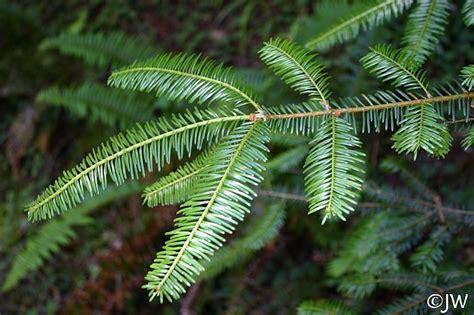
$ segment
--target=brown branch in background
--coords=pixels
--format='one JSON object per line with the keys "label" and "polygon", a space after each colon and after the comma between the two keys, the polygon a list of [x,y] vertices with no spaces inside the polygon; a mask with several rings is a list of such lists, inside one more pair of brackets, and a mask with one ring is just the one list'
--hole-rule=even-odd
{"label": "brown branch in background", "polygon": [[34,135],[36,121],[38,117],[38,113],[35,107],[29,106],[18,113],[9,128],[7,136],[5,149],[7,157],[12,169],[13,176],[17,182],[20,182],[22,178],[21,171],[21,160],[25,154]]}
{"label": "brown branch in background", "polygon": [[[441,203],[441,199],[438,200],[438,203],[435,202],[433,203],[427,201],[415,199],[409,199],[401,197],[401,196],[384,192],[386,194],[397,198],[398,200],[413,203],[419,204],[419,205],[427,208],[441,210],[443,215],[444,221],[445,219],[444,213],[448,212],[461,215],[474,216],[474,211],[470,210],[459,209],[445,206]],[[290,200],[302,202],[306,202],[306,198],[304,195],[282,192],[267,190],[262,190],[257,192],[259,196],[269,197],[273,197],[286,200]],[[380,208],[386,206],[382,203],[372,202],[359,202],[357,207],[368,208]],[[420,212],[427,212],[412,208],[407,208],[407,210],[411,210]],[[363,189],[367,189],[366,185]]]}
{"label": "brown branch in background", "polygon": [[[472,118],[463,119],[453,120],[449,120],[445,122],[448,124],[450,124],[465,123],[474,121],[474,117],[470,117]],[[471,108],[474,108],[474,104],[473,105],[472,103]]]}
{"label": "brown branch in background", "polygon": [[436,207],[438,211],[438,215],[442,224],[445,224],[446,222],[444,211],[444,208],[440,196],[436,194],[434,194],[433,197],[433,199],[436,205]]}
{"label": "brown branch in background", "polygon": [[237,307],[242,306],[241,299],[241,294],[245,289],[247,285],[259,273],[261,268],[271,253],[275,250],[275,246],[273,244],[269,244],[264,247],[262,251],[260,251],[256,259],[252,261],[250,265],[246,269],[245,274],[239,282],[232,295],[229,301],[227,309],[225,313],[227,315],[233,315],[237,313]]}
{"label": "brown branch in background", "polygon": [[193,303],[198,295],[200,291],[200,288],[202,284],[202,282],[197,282],[189,288],[186,294],[183,298],[181,304],[180,311],[180,315],[196,315],[196,312],[192,310]]}
{"label": "brown branch in background", "polygon": [[306,202],[306,197],[302,195],[274,191],[266,190],[259,190],[261,191],[257,191],[258,195],[263,196],[275,197],[277,198],[289,200],[293,200],[297,201]]}

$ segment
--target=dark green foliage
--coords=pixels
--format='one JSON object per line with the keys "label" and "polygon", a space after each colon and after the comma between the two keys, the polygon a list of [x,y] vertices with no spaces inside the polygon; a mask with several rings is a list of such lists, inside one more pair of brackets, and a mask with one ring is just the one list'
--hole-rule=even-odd
{"label": "dark green foliage", "polygon": [[60,106],[64,107],[79,117],[84,118],[86,117],[93,122],[97,121],[107,125],[114,126],[118,124],[122,127],[128,127],[138,122],[143,122],[149,119],[153,114],[155,100],[144,95],[136,94],[106,87],[96,84],[86,83],[79,87],[68,89],[66,88],[52,87],[42,91],[38,94],[36,99],[38,102]]}
{"label": "dark green foliage", "polygon": [[350,308],[341,303],[333,301],[321,300],[316,301],[306,301],[299,305],[297,312],[297,315],[316,315],[335,314],[339,314],[344,315],[353,314]]}
{"label": "dark green foliage", "polygon": [[462,145],[465,150],[469,149],[473,144],[474,146],[474,126],[471,126],[466,133],[466,134],[463,140],[462,141]]}
{"label": "dark green foliage", "polygon": [[[330,263],[330,274],[339,281],[338,290],[348,297],[367,299],[376,292],[380,294],[384,289],[408,292],[406,296],[399,298],[379,310],[380,314],[390,314],[403,311],[409,313],[426,312],[426,298],[433,293],[451,293],[457,288],[469,287],[473,283],[466,274],[458,278],[446,279],[450,269],[449,264],[444,264],[446,254],[446,245],[460,230],[464,223],[448,213],[452,211],[462,214],[468,218],[473,212],[450,208],[440,203],[439,198],[415,173],[394,157],[381,163],[387,171],[399,173],[404,182],[412,190],[408,192],[373,186],[373,184],[366,185],[364,192],[371,200],[384,203],[367,212],[367,215],[345,239],[344,246],[337,258]],[[384,211],[384,205],[390,206],[391,212]]]}
{"label": "dark green foliage", "polygon": [[[365,0],[355,2],[348,13],[337,19],[332,19],[329,27],[317,31],[317,34],[307,41],[306,47],[313,49],[325,50],[336,44],[349,40],[355,37],[361,32],[377,26],[399,15],[413,4],[413,0]],[[326,11],[337,10],[332,6],[321,6],[316,9],[326,9]],[[333,14],[322,12],[318,12],[322,16],[326,16],[331,17]]]}
{"label": "dark green foliage", "polygon": [[82,205],[69,212],[42,225],[36,234],[29,238],[23,250],[16,255],[12,263],[12,267],[6,277],[2,287],[2,291],[8,291],[17,285],[19,281],[36,271],[56,254],[60,251],[61,247],[70,243],[72,239],[76,238],[76,234],[72,227],[82,226],[95,222],[89,215],[94,210],[106,204],[124,197],[139,191],[140,187],[136,184],[130,183],[119,187],[110,187],[98,197],[86,200]]}
{"label": "dark green foliage", "polygon": [[[303,45],[313,39],[315,35],[315,30],[326,30],[334,27],[334,22],[340,20],[342,18],[351,14],[353,7],[347,0],[340,0],[336,1],[332,0],[321,0],[313,4],[313,14],[307,16],[303,16],[296,20],[292,28],[289,32],[289,38]],[[322,50],[319,47],[318,50]]]}
{"label": "dark green foliage", "polygon": [[422,244],[418,247],[410,258],[411,263],[412,267],[420,269],[423,273],[431,272],[435,272],[438,264],[442,260],[443,256],[443,245],[449,241],[450,235],[446,230],[446,228],[440,228],[433,231],[429,239]]}
{"label": "dark green foliage", "polygon": [[[2,40],[0,42],[0,49],[11,49],[13,45],[16,51],[19,47],[24,47],[28,45],[32,39],[36,40],[39,36],[38,32],[41,32],[39,16],[35,11],[30,8],[23,8],[19,3],[3,0],[0,3],[0,24],[3,25],[3,34],[8,34],[11,36],[2,36]],[[16,37],[22,35],[23,37],[21,41],[16,41]]]}
{"label": "dark green foliage", "polygon": [[464,21],[467,27],[468,26],[472,26],[474,23],[474,1],[472,0],[465,0],[464,7],[463,5],[462,11],[464,15]]}
{"label": "dark green foliage", "polygon": [[205,270],[200,274],[199,278],[206,279],[214,277],[225,270],[230,268],[239,263],[244,259],[248,258],[252,253],[257,251],[275,239],[280,231],[285,219],[285,203],[272,203],[274,204],[264,207],[264,213],[258,216],[254,216],[253,221],[249,224],[241,237],[232,241],[222,249],[214,253],[211,260],[204,260],[201,262]]}
{"label": "dark green foliage", "polygon": [[449,2],[446,0],[421,0],[412,12],[409,17],[406,27],[406,32],[402,42],[405,46],[404,50],[407,52],[407,58],[419,65],[423,64],[436,48],[447,24],[449,6]]}
{"label": "dark green foliage", "polygon": [[408,163],[399,159],[395,156],[391,156],[384,159],[380,164],[380,168],[384,171],[388,173],[393,173],[399,175],[403,180],[405,185],[415,192],[432,201],[436,201],[434,199],[435,194],[429,189],[428,185],[422,181],[417,177],[416,172],[413,168],[409,167]]}
{"label": "dark green foliage", "polygon": [[83,59],[88,64],[97,66],[103,68],[111,65],[115,67],[121,66],[132,63],[136,60],[144,60],[153,57],[158,51],[150,45],[134,37],[130,37],[121,33],[93,33],[85,34],[64,33],[54,38],[49,38],[42,42],[40,48],[44,50],[49,49],[59,49],[62,53],[75,56]]}
{"label": "dark green foliage", "polygon": [[[390,305],[381,310],[381,311],[377,313],[381,315],[386,314],[395,314],[399,313],[418,314],[426,314],[429,310],[426,304],[426,293],[415,293],[413,294],[402,298]],[[412,308],[408,306],[413,305]]]}
{"label": "dark green foliage", "polygon": [[[0,122],[0,190],[16,197],[7,204],[0,198],[0,209],[9,209],[0,225],[0,274],[6,274],[12,260],[9,251],[21,248],[30,228],[17,209],[62,169],[70,168],[87,149],[103,141],[117,128],[150,119],[102,144],[46,190],[28,209],[31,221],[62,213],[51,224],[73,217],[86,195],[101,194],[110,181],[120,186],[127,177],[152,183],[142,194],[146,204],[155,208],[141,210],[139,196],[133,196],[117,211],[105,211],[80,232],[87,241],[74,243],[74,258],[67,249],[57,263],[46,264],[40,273],[26,272],[30,279],[1,297],[0,313],[28,313],[29,304],[37,313],[53,313],[55,304],[61,313],[189,313],[191,309],[197,314],[247,314],[426,312],[426,297],[433,292],[473,293],[469,232],[474,225],[471,190],[472,103],[474,94],[470,67],[455,72],[471,60],[472,37],[460,21],[462,1],[318,1],[313,11],[305,0],[299,3],[239,1],[191,4],[146,2],[35,4],[42,22],[34,24],[39,33],[17,29],[15,41],[8,40],[0,71],[7,84],[0,87],[4,119]],[[278,32],[273,16],[291,12],[286,25],[296,16],[304,22],[282,37],[296,38],[308,48],[277,38],[267,41],[260,50],[261,59],[277,76],[270,76],[246,53],[261,48],[260,43]],[[190,54],[156,55],[156,50],[138,38],[153,38],[167,51],[201,52],[246,68],[226,69],[222,64]],[[36,53],[42,34],[63,34],[42,44],[85,60],[84,65],[48,51]],[[181,300],[180,303],[146,304],[140,279],[151,260],[157,255],[145,283],[152,300]],[[391,137],[396,151],[412,154],[418,159],[410,162],[399,157],[380,160],[390,153]],[[120,28],[133,36],[95,35],[90,31]],[[16,117],[25,105],[34,109],[35,117],[30,123]],[[66,245],[73,223],[52,232]],[[357,39],[315,57],[308,49],[324,49],[359,36]],[[63,111],[44,108],[57,102],[77,115],[63,119]],[[375,47],[362,59],[367,67],[381,80],[372,80],[358,62],[370,47]],[[211,106],[189,112],[180,112],[186,103]],[[109,68],[125,67],[108,78],[112,88],[98,85],[109,76]],[[174,228],[167,236],[174,211],[180,204]],[[306,216],[307,211],[321,210],[322,228],[318,216]],[[76,13],[55,18],[56,10]],[[43,90],[46,85],[69,87]],[[32,252],[43,261],[43,251]],[[9,18],[4,28],[10,37]],[[447,159],[431,160],[429,154]],[[266,163],[266,147],[272,152]],[[326,72],[331,74],[331,90]],[[20,17],[24,10],[13,10]],[[140,91],[160,96],[137,94]]]}
{"label": "dark green foliage", "polygon": [[308,145],[300,145],[285,151],[275,156],[264,165],[269,171],[275,170],[279,172],[284,172],[289,170],[294,167],[297,167],[304,159],[308,153]]}

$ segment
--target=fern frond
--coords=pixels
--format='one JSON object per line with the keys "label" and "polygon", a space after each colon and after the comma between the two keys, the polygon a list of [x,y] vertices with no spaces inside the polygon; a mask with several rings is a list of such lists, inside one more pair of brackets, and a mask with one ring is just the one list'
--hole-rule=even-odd
{"label": "fern frond", "polygon": [[143,95],[106,87],[92,83],[87,83],[77,88],[66,88],[52,87],[41,91],[36,98],[38,102],[50,104],[64,107],[80,118],[86,117],[94,122],[98,121],[107,125],[114,126],[118,123],[122,127],[127,127],[137,122],[142,122],[151,118],[153,113],[153,99]]}
{"label": "fern frond", "polygon": [[361,1],[355,4],[349,14],[343,17],[338,21],[326,29],[321,31],[306,43],[306,47],[312,49],[325,50],[338,43],[344,42],[354,38],[362,31],[368,30],[396,17],[402,13],[412,5],[413,0],[372,0],[370,1]]}
{"label": "fern frond", "polygon": [[127,65],[137,60],[144,60],[152,57],[158,53],[157,49],[141,40],[121,33],[116,32],[114,33],[97,33],[81,34],[63,33],[56,37],[44,40],[40,45],[40,49],[58,49],[62,53],[75,56],[83,59],[87,64],[104,68],[111,64],[114,67]]}
{"label": "fern frond", "polygon": [[393,86],[397,88],[402,87],[408,90],[423,90],[428,96],[429,94],[425,81],[426,81],[426,73],[422,70],[412,70],[414,69],[418,69],[418,65],[407,57],[407,52],[400,49],[392,49],[390,45],[378,45],[369,49],[372,51],[362,58],[361,61],[366,69],[373,73],[383,81],[390,81]]}
{"label": "fern frond", "polygon": [[464,7],[463,5],[462,12],[464,16],[464,21],[467,27],[474,25],[474,0],[465,0]]}
{"label": "fern frond", "polygon": [[361,189],[363,180],[361,178],[364,171],[363,167],[365,154],[355,149],[361,146],[360,140],[353,135],[353,129],[349,123],[342,119],[334,116],[325,117],[325,118],[316,133],[314,141],[314,147],[310,151],[305,163],[304,169],[307,199],[309,203],[309,213],[320,211],[324,211],[324,216],[323,223],[328,219],[336,216],[345,221],[345,215],[353,211]]}
{"label": "fern frond", "polygon": [[6,277],[2,287],[3,292],[7,291],[15,287],[19,281],[43,266],[47,260],[50,260],[53,255],[59,251],[61,246],[68,244],[76,235],[72,228],[76,226],[80,226],[92,223],[93,221],[88,215],[96,209],[110,202],[127,196],[133,193],[139,192],[140,186],[134,183],[128,183],[119,187],[110,187],[106,190],[98,197],[89,199],[79,207],[67,213],[63,216],[50,221],[41,226],[36,234],[28,238],[26,245],[15,257],[12,263],[12,266]]}
{"label": "fern frond", "polygon": [[334,314],[334,315],[338,314],[345,315],[353,314],[354,312],[349,308],[341,302],[328,300],[318,300],[316,301],[306,301],[300,304],[297,310],[297,315],[330,315]]}
{"label": "fern frond", "polygon": [[404,51],[407,52],[406,58],[412,61],[419,66],[423,64],[435,49],[439,41],[439,38],[443,35],[449,14],[449,4],[447,0],[424,0],[418,1],[418,5],[410,15],[406,27],[405,35],[403,39]]}
{"label": "fern frond", "polygon": [[414,159],[417,159],[418,150],[422,149],[431,155],[438,157],[444,157],[449,151],[451,144],[452,138],[446,126],[443,122],[445,120],[435,110],[432,106],[411,107],[402,122],[402,127],[393,135],[392,139],[394,142],[393,147],[397,153],[414,153]]}
{"label": "fern frond", "polygon": [[221,249],[214,253],[211,260],[203,260],[200,262],[205,270],[199,276],[200,280],[214,277],[223,271],[232,267],[240,262],[250,254],[260,249],[272,241],[278,234],[284,222],[285,216],[284,203],[278,202],[270,205],[264,208],[264,213],[256,217],[247,227],[246,231],[241,238],[234,240]]}
{"label": "fern frond", "polygon": [[136,127],[113,137],[88,155],[73,169],[66,171],[35,200],[26,206],[29,219],[34,221],[51,217],[73,207],[83,200],[87,190],[92,196],[96,194],[107,185],[109,175],[114,183],[119,184],[123,183],[129,176],[133,179],[138,178],[140,174],[144,174],[146,170],[151,171],[156,163],[159,170],[170,161],[172,152],[177,152],[178,158],[182,159],[185,152],[190,152],[194,146],[199,149],[205,144],[210,144],[225,135],[237,125],[239,121],[248,120],[248,115],[233,116],[227,111],[196,110],[185,114],[175,115],[170,119],[162,118],[154,122],[150,122]]}
{"label": "fern frond", "polygon": [[202,103],[225,102],[237,106],[250,105],[258,110],[262,108],[252,97],[248,88],[234,74],[231,68],[226,68],[221,64],[200,56],[180,54],[175,55],[165,54],[144,62],[139,62],[112,73],[108,81],[109,85],[129,89],[150,92],[155,92],[157,96],[164,95],[173,101],[186,100],[192,103]]}
{"label": "fern frond", "polygon": [[191,199],[183,204],[179,212],[180,216],[175,221],[175,230],[169,233],[171,237],[157,255],[146,278],[149,282],[143,287],[149,290],[150,300],[158,296],[161,302],[165,298],[171,301],[178,299],[191,284],[203,269],[198,260],[207,259],[220,247],[225,240],[222,236],[227,233],[232,233],[238,221],[241,221],[250,206],[250,202],[255,194],[250,186],[258,184],[262,179],[260,173],[263,169],[262,164],[266,159],[264,153],[267,150],[263,144],[269,140],[269,131],[265,125],[258,123],[244,123],[230,135],[222,141],[209,162],[210,166],[203,174],[203,178],[195,188]]}
{"label": "fern frond", "polygon": [[146,187],[142,195],[145,204],[149,207],[154,207],[160,205],[165,205],[176,204],[185,201],[190,196],[195,185],[199,180],[201,175],[206,169],[208,166],[207,161],[213,153],[213,150],[207,150],[192,161],[183,165],[173,172],[162,178],[150,186]]}
{"label": "fern frond", "polygon": [[330,96],[330,92],[328,88],[328,80],[325,72],[325,68],[321,63],[316,60],[314,55],[307,49],[298,46],[287,40],[276,38],[278,39],[267,41],[259,52],[260,57],[265,64],[279,76],[292,88],[301,94],[307,95],[313,99],[320,100],[324,108],[328,107],[328,99]]}
{"label": "fern frond", "polygon": [[474,86],[474,65],[470,65],[465,67],[461,70],[461,77],[463,80],[462,84],[468,88],[469,90],[473,90]]}
{"label": "fern frond", "polygon": [[468,150],[473,144],[474,146],[474,126],[471,126],[467,132],[461,143],[464,150]]}

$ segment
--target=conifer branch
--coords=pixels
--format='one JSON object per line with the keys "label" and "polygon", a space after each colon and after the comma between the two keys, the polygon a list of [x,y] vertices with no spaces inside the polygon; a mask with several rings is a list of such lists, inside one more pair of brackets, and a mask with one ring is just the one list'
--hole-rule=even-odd
{"label": "conifer branch", "polygon": [[190,200],[182,205],[180,212],[183,216],[175,220],[176,228],[171,237],[166,243],[162,251],[158,253],[152,268],[146,278],[150,282],[143,287],[150,290],[150,299],[157,297],[162,301],[164,297],[171,301],[177,299],[194,280],[192,276],[197,276],[203,269],[198,260],[209,258],[224,242],[223,234],[232,232],[238,220],[242,220],[250,205],[250,201],[255,195],[252,189],[247,185],[257,185],[261,180],[260,172],[264,168],[259,164],[266,159],[263,154],[266,149],[263,144],[269,140],[267,127],[260,122],[248,122],[238,128],[221,142],[209,162],[212,166],[205,173],[204,177],[195,188],[195,192]]}
{"label": "conifer branch", "polygon": [[[474,285],[474,280],[469,280],[449,287],[443,288],[442,287],[441,291],[437,291],[441,294],[442,294],[455,291],[464,287]],[[397,309],[397,313],[402,313],[410,309],[411,309],[420,304],[426,302],[426,296],[422,296],[424,297],[415,300],[410,303],[406,304],[404,307]]]}
{"label": "conifer branch", "polygon": [[342,108],[317,111],[311,111],[302,113],[280,114],[270,114],[265,117],[268,120],[280,120],[300,118],[324,116],[327,115],[334,115],[339,116],[342,114],[360,113],[370,111],[374,111],[386,109],[409,107],[424,106],[434,103],[445,103],[460,100],[469,100],[474,99],[474,92],[462,92],[464,93],[442,96],[418,98],[408,101],[403,101],[384,104],[376,104],[368,106],[364,106],[349,108]]}
{"label": "conifer branch", "polygon": [[343,17],[337,22],[322,31],[317,35],[306,43],[306,47],[312,49],[325,49],[337,43],[340,43],[353,38],[357,36],[361,30],[366,30],[377,26],[390,19],[399,15],[406,9],[410,7],[414,0],[374,0],[355,4],[353,9],[348,15]]}
{"label": "conifer branch", "polygon": [[199,103],[220,101],[232,103],[237,106],[248,104],[252,106],[257,110],[261,110],[261,106],[252,98],[242,82],[232,73],[230,68],[224,68],[223,65],[199,56],[178,54],[174,56],[170,55],[160,55],[153,59],[145,62],[139,62],[120,70],[113,72],[109,78],[108,83],[113,86],[149,92],[154,90],[157,95],[165,95],[174,100],[180,100],[185,99],[191,102],[195,102]]}
{"label": "conifer branch", "polygon": [[439,41],[439,37],[442,36],[445,27],[447,23],[448,16],[449,4],[447,0],[425,0],[419,1],[418,5],[410,16],[406,28],[406,33],[403,39],[403,43],[407,46],[403,49],[407,52],[406,58],[413,61],[418,67],[424,63],[428,57],[435,49]]}
{"label": "conifer branch", "polygon": [[[293,159],[284,165],[297,166],[306,154],[308,137],[313,137],[304,166],[304,176],[309,212],[323,211],[323,221],[336,217],[345,220],[347,214],[354,210],[363,184],[365,154],[358,149],[362,144],[355,134],[358,123],[356,116],[361,113],[363,131],[373,125],[378,132],[383,124],[402,125],[393,137],[396,151],[417,154],[419,147],[436,156],[444,156],[449,150],[451,137],[444,121],[444,115],[451,115],[453,123],[463,116],[468,123],[474,93],[471,89],[474,76],[471,67],[463,69],[464,87],[456,86],[429,89],[425,73],[405,50],[394,50],[389,46],[376,46],[361,60],[377,77],[404,91],[380,91],[374,94],[347,98],[339,101],[331,100],[324,68],[308,50],[280,38],[267,42],[260,52],[261,59],[294,90],[310,97],[308,102],[278,106],[261,106],[252,95],[249,88],[228,68],[211,60],[192,55],[160,55],[151,60],[138,62],[111,74],[108,83],[113,86],[163,95],[172,100],[185,100],[196,104],[224,105],[223,109],[194,110],[138,126],[112,138],[88,155],[72,170],[68,171],[26,207],[31,221],[47,218],[68,210],[84,200],[86,192],[94,196],[106,187],[110,178],[115,184],[123,184],[127,178],[137,179],[147,171],[160,170],[176,155],[178,160],[205,146],[212,146],[209,150],[144,190],[145,203],[152,205],[183,202],[175,222],[175,228],[154,261],[146,277],[150,300],[155,298],[172,301],[178,299],[203,271],[202,260],[208,260],[226,242],[225,235],[231,233],[250,210],[251,202],[256,195],[253,188],[261,182],[266,159],[265,153],[270,131],[305,136],[291,143],[302,144],[277,156],[268,166],[284,172],[285,167],[275,167],[283,159]],[[361,226],[360,235],[372,234],[352,242],[367,254],[376,249],[380,263],[370,277],[386,270],[387,266],[397,266],[397,253],[386,250],[387,239],[404,237],[396,241],[405,246],[409,237],[403,234],[416,223],[416,229],[422,229],[434,214],[433,207],[424,206],[425,217],[380,215]],[[330,42],[341,41],[355,35],[362,28],[372,27],[400,12],[413,1],[378,0],[371,3],[370,8],[347,19],[326,38]],[[419,249],[414,265],[429,268],[440,259],[437,235],[434,242]],[[360,259],[362,255],[349,252],[333,265],[332,272],[336,275],[352,270],[350,259]],[[376,286],[372,284],[362,288],[347,281],[340,288],[359,296],[368,295]],[[392,219],[398,224],[388,230],[384,223]],[[249,104],[254,112],[245,114],[240,110]],[[381,232],[386,230],[385,243],[378,242]],[[472,143],[471,134],[462,144]],[[272,194],[278,197],[295,197],[291,195]],[[438,210],[445,207],[435,200]],[[446,210],[446,220],[452,215]],[[459,210],[454,215],[463,215]]]}
{"label": "conifer branch", "polygon": [[205,171],[208,166],[208,159],[213,153],[213,149],[208,149],[192,161],[178,168],[177,170],[162,178],[153,184],[145,188],[142,196],[146,205],[153,207],[160,205],[166,205],[179,203],[186,200],[191,194],[195,185],[200,179],[200,175]]}
{"label": "conifer branch", "polygon": [[[120,134],[84,158],[83,162],[70,171],[66,171],[61,177],[33,202],[26,207],[30,220],[34,221],[51,217],[59,212],[68,210],[84,198],[84,189],[88,190],[90,194],[97,194],[99,190],[99,183],[102,188],[107,184],[107,172],[112,176],[112,180],[118,184],[122,183],[127,177],[126,169],[130,173],[132,178],[138,177],[139,172],[145,172],[145,162],[150,170],[154,158],[160,169],[165,161],[170,159],[171,149],[172,144],[185,146],[176,148],[181,158],[186,147],[189,151],[196,140],[199,148],[205,139],[210,140],[218,136],[223,124],[249,120],[249,115],[241,115],[211,118],[218,115],[212,112],[197,112],[199,117],[205,119],[198,121],[191,115],[179,117],[175,117],[171,124],[165,120],[154,124],[147,124],[144,128],[140,126],[124,135]],[[148,146],[158,147],[162,140],[169,141],[169,147],[163,149],[164,155],[157,157],[157,151],[149,155],[143,155],[144,151],[149,152]],[[208,128],[212,126],[214,130],[205,137],[192,132],[198,128]],[[182,135],[181,142],[173,142],[172,138]],[[142,154],[138,159],[136,153]]]}
{"label": "conifer branch", "polygon": [[470,26],[474,25],[474,0],[465,0],[464,7],[463,5],[462,11],[464,18],[465,25],[469,27]]}
{"label": "conifer branch", "polygon": [[295,90],[303,94],[308,95],[313,98],[320,99],[325,108],[329,108],[328,99],[330,95],[328,88],[327,78],[324,72],[324,66],[315,60],[314,55],[308,50],[297,46],[286,40],[276,39],[265,43],[265,45],[260,51],[260,57],[270,68]]}

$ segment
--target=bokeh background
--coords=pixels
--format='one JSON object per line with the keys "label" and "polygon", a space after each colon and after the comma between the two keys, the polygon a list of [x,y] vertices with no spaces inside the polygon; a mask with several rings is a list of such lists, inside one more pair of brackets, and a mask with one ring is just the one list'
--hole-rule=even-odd
{"label": "bokeh background", "polygon": [[[251,214],[229,241],[245,237],[260,218],[277,203],[285,212],[267,228],[275,230],[258,249],[235,254],[226,270],[218,266],[214,276],[198,281],[180,301],[170,304],[148,303],[147,291],[141,288],[150,264],[166,239],[165,232],[171,229],[177,207],[148,208],[142,204],[137,187],[131,184],[122,190],[114,190],[95,202],[88,201],[74,216],[31,224],[23,211],[25,205],[66,169],[71,168],[89,151],[111,136],[139,122],[182,111],[191,106],[136,93],[114,94],[105,82],[112,69],[131,63],[136,58],[166,52],[199,53],[231,66],[254,87],[265,104],[297,103],[303,99],[291,91],[259,61],[257,52],[265,40],[281,35],[303,44],[331,17],[316,10],[319,1],[300,0],[164,1],[99,1],[2,1],[0,5],[0,278],[0,314],[294,314],[303,301],[311,301],[368,314],[416,294],[417,286],[450,285],[446,279],[467,282],[473,274],[474,246],[472,239],[474,200],[474,151],[463,151],[459,143],[465,130],[455,130],[452,150],[445,159],[437,160],[422,154],[415,163],[410,157],[394,157],[389,132],[362,135],[368,158],[368,179],[358,211],[345,222],[331,222],[322,226],[319,215],[308,216],[303,191],[300,152],[306,150],[307,139],[296,137],[274,139],[269,173]],[[405,14],[390,22],[361,34],[355,39],[320,53],[319,58],[327,65],[334,97],[355,96],[388,87],[365,72],[358,61],[372,44],[389,43],[399,47],[406,20]],[[461,1],[453,1],[449,24],[438,48],[426,66],[429,80],[436,83],[454,81],[462,67],[474,62],[474,32],[464,26],[460,17]],[[66,39],[86,34],[100,40],[84,45],[85,54],[103,54],[102,62],[92,62],[68,52]],[[423,245],[426,252],[438,251],[432,265],[413,262]],[[152,183],[160,174],[147,174],[142,183]],[[407,279],[403,285],[394,285],[393,279]],[[283,155],[296,145],[300,151]],[[165,171],[174,170],[178,164],[174,161]],[[105,107],[104,111],[88,109],[97,105]],[[390,275],[393,282],[379,280]],[[440,221],[440,210],[448,219]],[[114,101],[125,102],[118,108]],[[59,89],[71,91],[59,94]]]}

